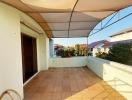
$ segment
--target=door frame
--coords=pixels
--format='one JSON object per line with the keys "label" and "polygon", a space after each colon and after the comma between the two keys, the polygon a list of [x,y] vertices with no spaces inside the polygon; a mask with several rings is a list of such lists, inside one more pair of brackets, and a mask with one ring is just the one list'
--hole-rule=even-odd
{"label": "door frame", "polygon": [[[21,55],[22,55],[22,74],[23,74],[23,83],[26,83],[27,81],[30,80],[30,78],[32,78],[36,73],[38,73],[38,57],[37,57],[37,38],[34,37],[26,34],[22,32],[21,32]],[[26,37],[32,38],[32,43],[33,43],[32,46],[34,47],[32,48],[33,49],[33,71],[34,72],[33,75],[28,79],[27,80],[25,79],[25,65],[24,65],[24,55],[23,54],[24,54],[24,48],[22,47],[23,46],[23,38],[22,38],[23,36],[26,36]],[[35,72],[34,71],[35,71]],[[25,81],[26,80],[26,81]]]}

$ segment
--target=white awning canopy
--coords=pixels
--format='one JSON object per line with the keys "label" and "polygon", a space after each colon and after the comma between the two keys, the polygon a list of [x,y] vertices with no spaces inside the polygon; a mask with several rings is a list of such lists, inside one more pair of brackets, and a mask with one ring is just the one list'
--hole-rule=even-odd
{"label": "white awning canopy", "polygon": [[53,38],[57,37],[61,38],[74,37],[87,37],[88,35],[95,26],[103,19],[109,15],[121,9],[132,5],[132,0],[2,0],[2,1],[11,5],[21,10],[34,18],[41,26],[45,31],[49,37],[49,38]]}

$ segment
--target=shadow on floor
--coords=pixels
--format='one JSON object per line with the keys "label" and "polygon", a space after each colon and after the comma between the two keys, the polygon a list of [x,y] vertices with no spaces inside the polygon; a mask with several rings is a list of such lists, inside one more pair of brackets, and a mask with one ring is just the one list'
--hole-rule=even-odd
{"label": "shadow on floor", "polygon": [[125,100],[125,98],[123,97],[117,92],[113,89],[87,68],[85,67],[81,67],[77,68],[50,68],[49,70],[40,72],[35,78],[24,87],[25,93],[25,99],[23,100]]}

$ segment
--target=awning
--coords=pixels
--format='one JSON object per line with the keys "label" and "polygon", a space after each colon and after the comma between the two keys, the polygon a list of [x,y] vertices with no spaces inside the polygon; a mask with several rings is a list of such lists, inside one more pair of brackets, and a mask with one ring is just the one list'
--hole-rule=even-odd
{"label": "awning", "polygon": [[36,20],[39,24],[44,30],[47,34],[49,38],[63,38],[72,37],[70,38],[77,37],[87,37],[88,35],[93,29],[100,21],[108,16],[113,13],[119,10],[132,5],[132,0],[0,0],[3,2],[13,6],[29,15]]}

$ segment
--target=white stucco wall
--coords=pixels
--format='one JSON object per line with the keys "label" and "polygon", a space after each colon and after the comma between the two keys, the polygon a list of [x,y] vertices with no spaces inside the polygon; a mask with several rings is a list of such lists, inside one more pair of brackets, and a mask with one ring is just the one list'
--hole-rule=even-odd
{"label": "white stucco wall", "polygon": [[87,57],[77,57],[63,58],[59,58],[53,57],[55,58],[50,58],[49,63],[49,67],[80,67],[88,65],[87,64]]}
{"label": "white stucco wall", "polygon": [[125,65],[118,63],[106,60],[105,60],[98,58],[92,57],[88,57],[88,61],[87,66],[95,73],[110,85],[122,95],[126,98],[128,99],[126,100],[131,100],[132,96],[132,66]]}
{"label": "white stucco wall", "polygon": [[39,70],[47,70],[49,66],[48,63],[49,65],[49,54],[48,56],[49,52],[49,47],[48,42],[49,44],[49,39],[46,37],[47,38],[43,38],[43,36],[40,36],[38,39],[38,51],[41,51],[39,52],[38,53],[38,62]]}
{"label": "white stucco wall", "polygon": [[20,20],[25,19],[32,25],[40,30],[42,30],[38,24],[32,19],[28,16],[21,12],[5,4],[1,3],[0,4],[0,94],[7,89],[13,89],[17,91],[21,96],[23,98],[23,85],[22,66],[22,62],[21,43],[21,32],[26,33],[26,34],[36,38],[37,40],[37,47],[38,67],[39,71],[42,70],[47,69],[48,67],[48,55],[46,54],[50,54],[48,52],[47,46],[49,49],[48,40],[49,40],[46,35],[39,35],[30,29],[21,24],[20,25]]}
{"label": "white stucco wall", "polygon": [[112,42],[119,41],[132,39],[132,32],[130,32],[128,33],[119,35],[112,37],[111,37],[110,41]]}
{"label": "white stucco wall", "polygon": [[17,15],[15,11],[6,7],[6,6],[0,3],[0,75],[2,79],[2,82],[3,84],[0,83],[2,86],[0,88],[0,94],[5,90],[11,88],[17,90],[23,97],[23,88],[22,71],[22,64],[21,47],[20,43],[21,45],[20,24],[20,19],[19,15]]}
{"label": "white stucco wall", "polygon": [[109,53],[107,52],[109,52],[109,48],[107,48],[101,47],[103,48],[99,48],[101,50],[98,50],[98,48],[94,48],[93,49],[92,53],[94,57],[96,57],[96,53],[101,52]]}

